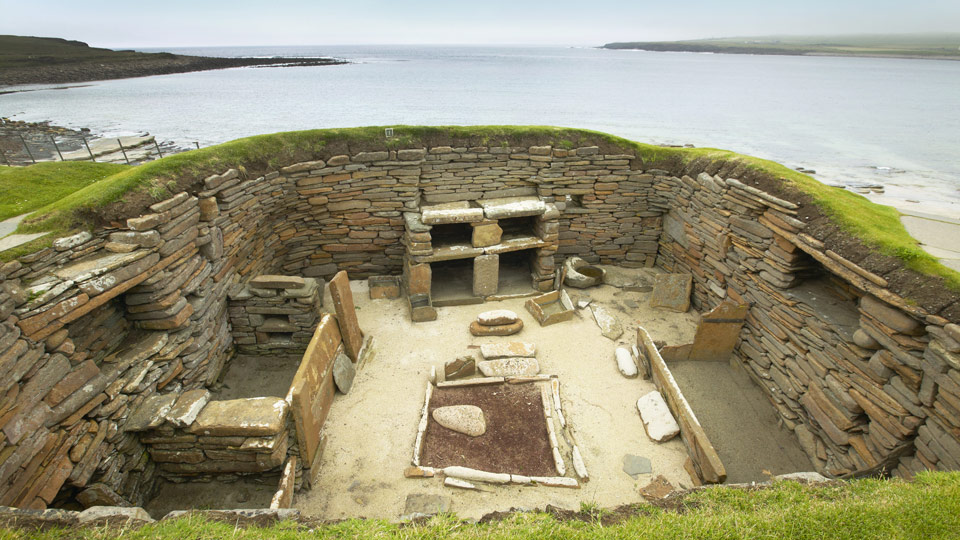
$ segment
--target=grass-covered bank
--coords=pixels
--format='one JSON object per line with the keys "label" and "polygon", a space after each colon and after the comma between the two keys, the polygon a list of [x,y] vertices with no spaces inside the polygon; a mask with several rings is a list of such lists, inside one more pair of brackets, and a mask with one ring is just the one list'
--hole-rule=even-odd
{"label": "grass-covered bank", "polygon": [[105,163],[77,162],[47,162],[24,167],[0,166],[0,221],[5,219],[33,211],[55,202],[72,193],[122,171],[129,166]]}
{"label": "grass-covered bank", "polygon": [[[783,195],[811,203],[817,213],[827,216],[844,231],[885,255],[898,258],[909,268],[925,275],[942,277],[949,288],[960,291],[960,274],[940,264],[936,258],[923,251],[902,225],[896,209],[871,203],[866,198],[846,190],[827,186],[808,176],[773,162],[718,149],[667,148],[639,143],[600,132],[541,126],[393,126],[395,136],[386,140],[383,127],[369,127],[288,132],[244,138],[218,145],[171,156],[122,171],[76,191],[40,209],[20,226],[19,233],[54,231],[54,236],[141,211],[152,201],[193,185],[208,175],[220,173],[232,166],[256,175],[296,162],[362,151],[446,145],[455,146],[515,146],[549,144],[559,148],[598,145],[607,153],[634,152],[649,166],[665,169],[679,174],[691,163],[723,163],[729,168],[770,182]],[[0,259],[8,259],[44,247],[43,240],[0,254]]]}
{"label": "grass-covered bank", "polygon": [[354,519],[333,524],[284,522],[268,527],[241,528],[229,523],[210,522],[195,516],[132,528],[119,526],[32,531],[0,528],[0,538],[158,539],[162,540],[235,538],[240,539],[375,538],[387,539],[450,538],[515,539],[586,538],[675,539],[686,538],[897,539],[936,539],[957,538],[960,533],[960,472],[919,474],[913,482],[870,479],[811,486],[794,482],[779,482],[764,488],[713,487],[689,493],[670,505],[638,505],[613,511],[584,506],[580,512],[524,513],[510,515],[502,520],[476,524],[462,522],[453,515],[440,516],[415,524]]}

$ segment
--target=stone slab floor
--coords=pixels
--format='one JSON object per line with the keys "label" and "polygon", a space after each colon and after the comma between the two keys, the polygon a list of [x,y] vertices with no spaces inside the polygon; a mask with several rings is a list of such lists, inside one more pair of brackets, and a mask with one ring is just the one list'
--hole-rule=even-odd
{"label": "stone slab floor", "polygon": [[[324,428],[327,439],[318,486],[298,493],[293,504],[306,515],[327,519],[362,517],[396,520],[402,515],[408,494],[437,494],[452,497],[451,511],[464,518],[478,518],[488,512],[512,508],[542,508],[548,504],[578,510],[582,502],[608,507],[641,500],[638,490],[660,473],[677,487],[689,487],[693,484],[682,466],[688,455],[679,439],[660,444],[648,440],[635,407],[637,398],[654,389],[653,382],[621,377],[613,355],[617,343],[602,336],[589,310],[580,310],[573,320],[542,328],[523,307],[524,298],[476,305],[439,308],[436,322],[410,323],[404,300],[369,300],[365,281],[351,282],[361,327],[374,337],[374,354],[359,372],[349,395],[337,395]],[[542,372],[559,375],[565,412],[576,431],[591,479],[578,490],[542,487],[490,487],[490,492],[465,492],[443,487],[441,479],[405,479],[401,472],[409,465],[430,366],[469,352],[479,354],[471,345],[508,340],[535,342]],[[696,313],[677,314],[649,309],[649,292],[629,292],[607,285],[586,290],[568,289],[572,296],[600,302],[615,312],[626,330],[619,341],[633,344],[637,325],[642,324],[657,339],[672,345],[692,342],[697,318]],[[501,308],[516,311],[526,326],[516,336],[475,338],[468,332],[468,325],[482,311]],[[621,470],[626,453],[650,458],[654,471],[635,480]],[[333,309],[327,292],[324,309]],[[572,472],[568,452],[565,457]]]}

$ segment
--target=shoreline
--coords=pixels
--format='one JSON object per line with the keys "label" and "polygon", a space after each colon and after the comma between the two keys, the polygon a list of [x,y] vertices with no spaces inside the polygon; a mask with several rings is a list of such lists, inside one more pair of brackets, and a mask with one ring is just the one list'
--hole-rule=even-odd
{"label": "shoreline", "polygon": [[253,58],[247,57],[231,58],[169,55],[169,57],[132,60],[128,62],[105,64],[90,62],[56,64],[36,66],[0,69],[0,89],[6,91],[1,93],[11,93],[10,87],[35,84],[55,84],[76,83],[215,70],[242,67],[300,67],[342,65],[350,63],[345,60],[327,57],[313,58],[280,57],[268,58]]}

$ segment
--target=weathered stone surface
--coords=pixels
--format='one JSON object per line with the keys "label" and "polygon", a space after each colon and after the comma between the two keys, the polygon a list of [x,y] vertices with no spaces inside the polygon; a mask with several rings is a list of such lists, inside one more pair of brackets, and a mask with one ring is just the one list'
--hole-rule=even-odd
{"label": "weathered stone surface", "polygon": [[[102,483],[96,483],[89,486],[77,495],[77,501],[82,505],[89,508],[96,507],[104,508],[111,507],[128,506],[129,502],[127,501],[114,490],[108,486]],[[82,514],[81,515],[81,521],[83,521]]]}
{"label": "weathered stone surface", "polygon": [[526,357],[535,357],[536,353],[536,347],[534,343],[520,342],[503,343],[481,344],[480,351],[484,359],[489,360],[503,358]]}
{"label": "weathered stone surface", "polygon": [[857,329],[853,334],[853,340],[855,344],[863,348],[871,350],[876,350],[882,347],[878,341],[861,329]]}
{"label": "weathered stone surface", "polygon": [[207,404],[187,431],[195,434],[221,436],[263,436],[274,435],[282,431],[287,411],[287,402],[282,398],[260,397],[220,401],[212,401]]}
{"label": "weathered stone surface", "polygon": [[923,328],[920,322],[899,310],[884,303],[872,296],[866,295],[861,298],[860,307],[864,312],[872,316],[885,325],[899,332],[910,335],[918,333],[922,333]]}
{"label": "weathered stone surface", "polygon": [[484,216],[488,219],[498,219],[542,215],[546,210],[546,204],[538,197],[506,197],[508,198],[488,199],[483,199],[478,201],[483,210]]}
{"label": "weathered stone surface", "polygon": [[260,275],[250,280],[249,285],[256,288],[275,289],[298,289],[303,288],[306,284],[303,278],[298,276],[276,275]]}
{"label": "weathered stone surface", "polygon": [[444,364],[444,380],[453,380],[473,375],[476,371],[476,359],[472,356],[463,356]]}
{"label": "weathered stone surface", "polygon": [[484,325],[476,321],[471,322],[469,328],[472,335],[480,337],[485,336],[507,336],[517,334],[523,327],[523,322],[517,319],[513,324],[489,325]]}
{"label": "weathered stone surface", "polygon": [[616,316],[612,312],[601,306],[597,305],[592,305],[591,310],[595,321],[600,329],[603,336],[614,341],[623,334],[623,328]]}
{"label": "weathered stone surface", "polygon": [[489,326],[512,324],[520,319],[514,311],[501,309],[483,312],[478,315],[477,322],[482,325]]}
{"label": "weathered stone surface", "polygon": [[652,471],[652,466],[649,458],[628,454],[626,454],[623,459],[623,465],[622,470],[636,480],[640,474],[650,474]]}
{"label": "weathered stone surface", "polygon": [[83,231],[74,235],[57,239],[53,243],[53,247],[58,251],[64,251],[79,246],[92,239],[92,234],[86,231]]}
{"label": "weathered stone surface", "polygon": [[482,208],[472,207],[469,202],[462,202],[446,203],[435,205],[421,207],[421,222],[426,225],[435,225],[457,223],[470,223],[483,221],[484,217],[484,211]]}
{"label": "weathered stone surface", "polygon": [[451,498],[446,496],[431,494],[411,494],[406,497],[404,513],[401,517],[402,520],[406,520],[431,516],[449,511],[451,506]]}
{"label": "weathered stone surface", "polygon": [[639,374],[637,366],[630,351],[623,347],[618,347],[615,351],[615,358],[617,363],[618,369],[622,375],[628,378],[635,378]]}
{"label": "weathered stone surface", "polygon": [[692,276],[688,274],[657,274],[654,279],[653,291],[650,302],[652,307],[665,309],[681,313],[688,311],[690,306],[690,296],[692,289]]}
{"label": "weathered stone surface", "polygon": [[564,263],[565,276],[564,280],[564,284],[575,288],[585,288],[603,284],[606,272],[601,268],[589,265],[586,261],[579,257],[570,257]]}
{"label": "weathered stone surface", "polygon": [[503,231],[501,227],[496,223],[479,223],[473,225],[472,235],[471,239],[473,247],[486,247],[498,244],[501,240]]}
{"label": "weathered stone surface", "polygon": [[486,431],[486,423],[483,412],[480,408],[472,405],[456,405],[452,406],[440,407],[433,410],[432,415],[433,419],[440,425],[451,430],[474,437],[483,435]]}
{"label": "weathered stone surface", "polygon": [[103,519],[110,523],[114,523],[118,520],[123,520],[135,522],[151,523],[155,521],[143,508],[139,507],[103,506],[93,506],[79,513],[78,519],[80,523],[88,523]]}
{"label": "weathered stone surface", "polygon": [[658,442],[664,442],[671,439],[680,433],[680,429],[661,394],[656,390],[645,395],[638,400],[637,405],[647,435],[652,439]]}
{"label": "weathered stone surface", "polygon": [[731,300],[727,299],[710,312],[702,316],[688,358],[689,360],[706,361],[725,361],[729,359],[738,341],[741,329],[749,308],[747,304],[739,304]]}
{"label": "weathered stone surface", "polygon": [[499,255],[479,255],[474,260],[473,283],[473,294],[476,296],[489,296],[497,293],[499,282]]}
{"label": "weathered stone surface", "polygon": [[200,217],[201,221],[211,221],[217,218],[220,214],[218,205],[215,197],[208,197],[199,200]]}
{"label": "weathered stone surface", "polygon": [[287,398],[292,411],[302,467],[310,469],[319,457],[322,446],[320,434],[334,397],[334,385],[332,370],[332,365],[342,341],[339,327],[334,317],[328,314],[323,316],[312,337],[297,372],[294,376]]}
{"label": "weathered stone surface", "polygon": [[339,324],[345,351],[350,358],[355,362],[359,359],[359,353],[362,346],[363,334],[360,328],[346,271],[339,271],[330,282],[330,291]]}
{"label": "weathered stone surface", "polygon": [[347,394],[352,386],[356,371],[355,365],[346,355],[341,352],[336,357],[333,364],[333,375],[335,384],[342,394]]}
{"label": "weathered stone surface", "polygon": [[126,431],[134,432],[143,431],[159,427],[164,421],[167,414],[173,406],[179,396],[173,392],[169,394],[156,394],[147,398],[140,407],[133,412],[127,420],[125,427]]}
{"label": "weathered stone surface", "polygon": [[209,391],[204,388],[189,390],[180,395],[174,404],[166,414],[165,419],[176,427],[185,427],[193,423],[196,418],[210,400],[211,395]]}
{"label": "weathered stone surface", "polygon": [[477,366],[483,375],[487,377],[506,376],[529,376],[538,374],[540,370],[539,364],[535,358],[503,358],[505,359],[487,360],[479,362]]}

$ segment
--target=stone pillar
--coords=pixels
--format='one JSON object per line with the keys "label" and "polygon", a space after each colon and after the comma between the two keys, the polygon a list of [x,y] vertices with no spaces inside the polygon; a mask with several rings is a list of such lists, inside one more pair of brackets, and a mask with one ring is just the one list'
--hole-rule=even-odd
{"label": "stone pillar", "polygon": [[499,254],[477,256],[474,260],[473,293],[476,296],[489,296],[494,294],[498,291],[499,271]]}

